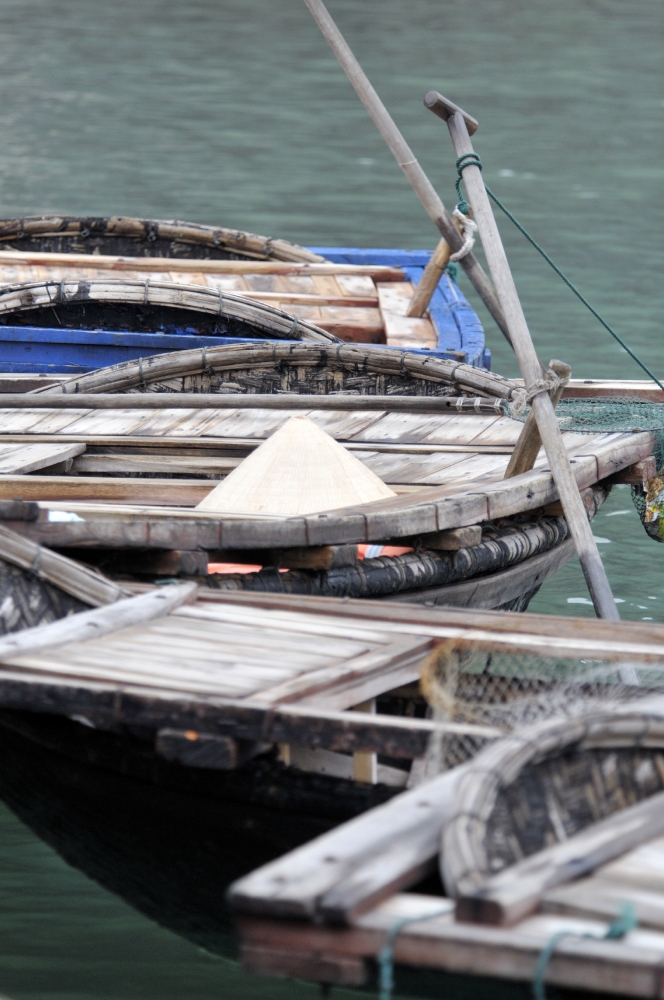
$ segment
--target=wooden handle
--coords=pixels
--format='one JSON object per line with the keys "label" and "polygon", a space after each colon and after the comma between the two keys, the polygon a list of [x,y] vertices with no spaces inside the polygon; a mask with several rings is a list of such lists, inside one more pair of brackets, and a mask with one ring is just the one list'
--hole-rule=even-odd
{"label": "wooden handle", "polygon": [[472,136],[477,130],[479,126],[477,121],[460,108],[436,91],[432,90],[425,95],[424,102],[425,106],[440,118],[447,122],[450,117],[458,113],[462,115],[465,121],[469,136]]}
{"label": "wooden handle", "polygon": [[[596,546],[552,404],[548,393],[540,391],[535,394],[531,404],[568,524],[597,615],[612,620],[619,620],[619,615],[605,569]],[[489,266],[508,326],[512,343],[526,388],[537,385],[541,377],[541,370],[505,252],[479,167],[471,162],[463,171],[465,185]],[[447,122],[457,158],[474,152],[463,113],[459,111],[449,116]]]}

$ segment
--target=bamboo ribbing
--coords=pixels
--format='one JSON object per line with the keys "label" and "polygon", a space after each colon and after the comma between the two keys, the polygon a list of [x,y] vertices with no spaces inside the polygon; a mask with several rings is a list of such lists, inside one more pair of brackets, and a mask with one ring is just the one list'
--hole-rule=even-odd
{"label": "bamboo ribbing", "polygon": [[266,237],[233,229],[176,221],[149,220],[125,217],[34,216],[15,219],[0,219],[0,244],[22,250],[49,251],[59,253],[75,252],[91,254],[124,254],[181,258],[225,258],[233,256],[251,259],[302,262],[323,262],[324,258],[286,240]]}
{"label": "bamboo ribbing", "polygon": [[[360,389],[366,392],[373,376],[396,379],[415,390],[434,391],[436,382],[452,387],[453,394],[468,393],[508,402],[517,400],[524,390],[515,383],[495,373],[452,360],[429,357],[394,349],[345,344],[332,345],[261,343],[246,343],[168,353],[108,367],[23,395],[24,402],[45,398],[56,399],[67,394],[114,393],[149,389],[151,385],[190,375],[248,370],[253,373],[254,383],[262,371],[278,373],[287,368],[298,368],[298,375],[293,387],[299,395],[305,387],[313,393],[328,388],[322,376],[329,371],[331,380],[347,371],[360,381]],[[356,395],[319,396],[318,400],[338,401],[340,407],[359,408],[377,396],[360,394]],[[418,403],[418,396],[390,396],[395,407],[406,403]],[[156,407],[168,388],[164,383],[152,398]],[[254,393],[252,405],[262,405],[270,398]],[[1,406],[19,395],[6,393],[0,399]],[[345,384],[342,377],[336,389],[352,389],[356,383]],[[280,381],[270,375],[275,387],[284,392]],[[243,397],[239,392],[234,398],[240,401]],[[2,307],[2,296],[0,292],[0,315]],[[373,390],[381,395],[379,386]]]}
{"label": "bamboo ribbing", "polygon": [[294,340],[308,340],[325,343],[340,343],[338,338],[313,324],[262,302],[235,294],[198,285],[180,285],[175,283],[156,280],[78,279],[58,281],[41,281],[6,287],[0,290],[0,318],[41,309],[63,308],[100,303],[110,307],[120,305],[161,307],[193,311],[218,317],[220,321],[226,318],[238,320],[258,328],[267,337]]}

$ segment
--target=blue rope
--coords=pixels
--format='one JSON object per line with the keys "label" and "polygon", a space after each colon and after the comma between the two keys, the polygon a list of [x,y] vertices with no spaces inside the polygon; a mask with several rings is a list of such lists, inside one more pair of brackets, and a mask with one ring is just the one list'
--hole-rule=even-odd
{"label": "blue rope", "polygon": [[574,937],[599,940],[620,939],[636,927],[638,923],[633,905],[629,903],[622,903],[619,907],[620,914],[616,920],[610,924],[605,933],[600,936],[592,934],[578,934],[573,931],[560,931],[553,935],[540,954],[534,973],[532,988],[534,1000],[546,1000],[546,996],[544,980],[548,964],[560,941],[567,937]]}
{"label": "blue rope", "polygon": [[404,918],[397,920],[389,930],[385,943],[378,956],[379,972],[379,1000],[391,1000],[394,988],[393,959],[393,948],[396,938],[402,929],[409,924],[428,920],[440,916],[449,914],[450,910],[449,905],[443,910],[438,910],[424,916]]}
{"label": "blue rope", "polygon": [[[664,391],[664,386],[660,381],[593,307],[544,250],[525,229],[494,193],[485,185],[487,194],[512,222],[530,243],[541,255],[570,289],[609,333],[655,383]],[[459,196],[459,210],[464,214],[468,214],[469,210],[468,204],[461,194],[460,187],[463,169],[470,165],[475,165],[482,171],[482,165],[478,155],[473,153],[463,155],[457,159],[456,164],[458,176],[455,187]]]}

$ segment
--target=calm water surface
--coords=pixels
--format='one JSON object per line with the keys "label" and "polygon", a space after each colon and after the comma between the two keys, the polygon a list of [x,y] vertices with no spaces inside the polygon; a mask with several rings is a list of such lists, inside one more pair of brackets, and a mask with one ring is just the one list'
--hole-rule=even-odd
{"label": "calm water surface", "polygon": [[[190,0],[186,5],[157,0],[101,4],[87,0],[0,0],[0,211],[4,216],[59,211],[80,214],[129,214],[227,225],[316,245],[433,247],[437,236],[298,0]],[[664,114],[662,0],[410,0],[329,0],[333,13],[447,204],[453,204],[454,159],[445,127],[421,106],[425,91],[435,86],[480,119],[476,147],[484,160],[486,179],[659,375],[664,375],[664,340],[661,334],[663,247]],[[315,998],[315,987],[242,977],[232,962],[212,957],[151,923],[60,860],[6,811],[0,811],[0,990],[22,1000],[178,1000]],[[540,356],[567,359],[577,376],[639,377],[639,370],[572,298],[518,234],[500,223]],[[664,621],[664,551],[645,537],[626,489],[616,490],[593,524],[624,617]],[[591,614],[579,568],[572,564],[541,590],[532,610]],[[514,361],[491,322],[485,320],[496,371],[515,374]]]}

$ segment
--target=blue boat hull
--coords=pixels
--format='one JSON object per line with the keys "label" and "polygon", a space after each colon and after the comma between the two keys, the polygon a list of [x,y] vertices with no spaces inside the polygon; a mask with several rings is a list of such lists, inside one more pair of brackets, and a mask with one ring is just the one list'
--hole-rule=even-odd
{"label": "blue boat hull", "polygon": [[[157,354],[168,353],[186,349],[250,341],[257,338],[204,335],[177,329],[168,332],[144,333],[117,330],[55,328],[0,325],[0,372],[11,374],[81,374],[103,367]],[[432,299],[429,312],[438,336],[438,347],[414,351],[438,357],[449,358],[489,369],[491,356],[485,345],[484,332],[478,317],[454,282],[445,273]],[[418,283],[431,252],[382,249],[324,248],[310,248],[335,263],[387,265],[403,267],[412,283]]]}

